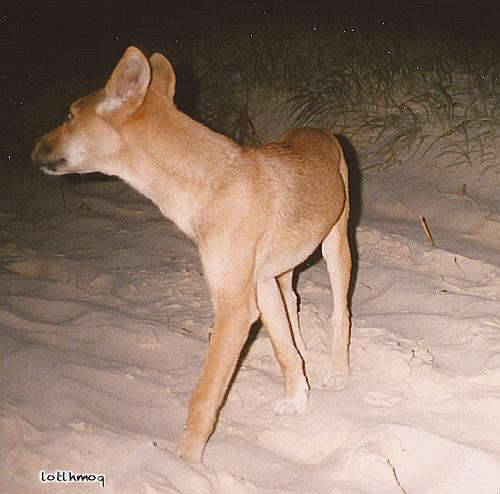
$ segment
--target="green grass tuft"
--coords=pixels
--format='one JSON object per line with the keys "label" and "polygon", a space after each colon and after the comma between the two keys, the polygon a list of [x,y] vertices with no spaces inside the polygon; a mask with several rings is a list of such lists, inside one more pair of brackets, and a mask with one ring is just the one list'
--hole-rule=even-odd
{"label": "green grass tuft", "polygon": [[227,20],[221,25],[213,25],[184,37],[183,46],[176,55],[191,64],[200,80],[200,114],[205,123],[232,136],[241,143],[252,144],[275,137],[272,130],[287,126],[327,126],[351,139],[358,153],[362,167],[388,167],[401,162],[424,161],[433,166],[450,167],[466,164],[479,172],[496,164],[496,131],[500,112],[499,63],[495,45],[487,39],[442,33],[417,27],[404,27],[378,21],[360,23],[353,19],[321,19],[310,15],[293,22],[284,15],[273,15]]}

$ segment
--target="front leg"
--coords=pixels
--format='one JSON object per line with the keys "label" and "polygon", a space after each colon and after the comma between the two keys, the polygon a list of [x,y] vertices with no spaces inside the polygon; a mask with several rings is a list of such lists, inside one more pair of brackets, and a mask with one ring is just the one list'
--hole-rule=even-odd
{"label": "front leg", "polygon": [[214,428],[219,410],[223,400],[251,325],[258,317],[255,286],[251,278],[248,266],[224,266],[224,264],[231,264],[231,260],[222,256],[214,263],[204,257],[202,251],[202,260],[212,297],[215,313],[214,327],[209,344],[208,354],[202,371],[190,401],[188,417],[182,437],[177,447],[178,456],[196,462],[201,461],[205,445]]}
{"label": "front leg", "polygon": [[[275,411],[280,414],[293,414],[306,411],[307,407],[309,387],[304,374],[303,361],[296,347],[292,338],[291,326],[284,303],[285,296],[281,293],[276,279],[273,278],[261,281],[257,285],[257,293],[258,305],[261,312],[261,318],[267,329],[272,343],[275,354],[283,373],[285,385],[285,396],[274,404]],[[296,335],[300,336],[297,330]]]}

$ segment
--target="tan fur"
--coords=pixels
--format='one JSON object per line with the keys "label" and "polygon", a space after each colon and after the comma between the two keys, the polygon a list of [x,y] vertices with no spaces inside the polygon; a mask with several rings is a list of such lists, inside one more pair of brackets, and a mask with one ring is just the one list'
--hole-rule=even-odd
{"label": "tan fur", "polygon": [[207,441],[214,428],[219,410],[251,324],[260,316],[267,329],[284,376],[285,396],[274,405],[277,413],[298,413],[307,408],[308,387],[303,370],[305,347],[299,330],[296,296],[292,288],[292,271],[322,242],[335,299],[332,321],[333,351],[331,370],[326,384],[335,385],[348,374],[348,350],[350,326],[347,299],[351,268],[347,231],[349,209],[347,169],[340,144],[328,130],[293,129],[286,132],[278,142],[252,148],[245,148],[197,123],[176,109],[173,100],[176,79],[170,63],[160,54],[154,54],[149,61],[135,47],[129,47],[104,88],[76,101],[72,106],[69,119],[37,142],[31,158],[46,172],[52,174],[99,172],[120,177],[155,202],[164,215],[172,220],[198,244],[205,277],[209,287],[215,314],[214,326],[204,367],[190,402],[188,418],[177,451],[180,456],[195,461],[200,461]]}

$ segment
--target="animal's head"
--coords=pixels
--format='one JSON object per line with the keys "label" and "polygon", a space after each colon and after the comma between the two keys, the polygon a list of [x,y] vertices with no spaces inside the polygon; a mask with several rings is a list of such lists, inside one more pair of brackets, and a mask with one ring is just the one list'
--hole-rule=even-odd
{"label": "animal's head", "polygon": [[[71,173],[86,173],[99,171],[108,174],[114,174],[118,164],[131,150],[131,146],[126,137],[127,129],[134,125],[140,125],[140,120],[147,118],[145,107],[155,108],[173,106],[173,98],[175,87],[175,76],[171,65],[165,57],[157,53],[148,60],[136,47],[129,47],[114,70],[105,87],[75,101],[70,107],[67,119],[58,127],[40,138],[36,143],[32,155],[32,161],[48,174],[59,175]],[[154,104],[146,105],[146,101],[154,100]]]}

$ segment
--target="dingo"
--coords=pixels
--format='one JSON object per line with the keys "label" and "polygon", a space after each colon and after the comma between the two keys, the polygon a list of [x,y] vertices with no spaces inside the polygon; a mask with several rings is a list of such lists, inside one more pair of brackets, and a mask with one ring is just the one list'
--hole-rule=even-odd
{"label": "dingo", "polygon": [[147,60],[137,48],[129,47],[114,70],[105,87],[72,103],[67,120],[36,143],[31,159],[47,174],[99,172],[120,177],[154,202],[164,214],[197,243],[215,314],[213,331],[203,369],[190,401],[188,418],[177,449],[178,456],[194,461],[201,461],[205,445],[215,426],[219,410],[251,325],[260,316],[267,329],[284,377],[284,397],[273,405],[278,414],[292,414],[306,410],[309,390],[303,369],[305,348],[299,329],[296,296],[292,288],[292,271],[321,243],[334,294],[332,363],[326,384],[334,386],[349,373],[348,352],[350,325],[347,297],[351,271],[351,258],[347,235],[349,209],[348,174],[341,146],[328,130],[291,129],[278,142],[256,147],[241,147],[230,139],[214,132],[180,112],[174,105],[175,76],[169,60],[157,53]]}

